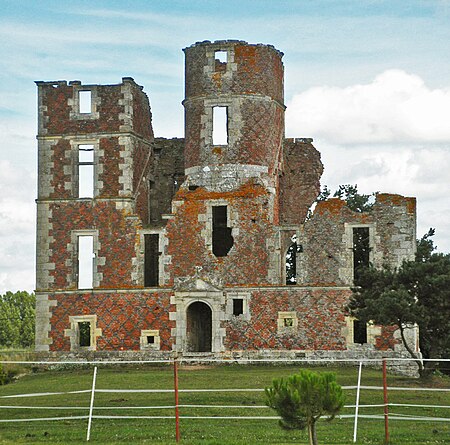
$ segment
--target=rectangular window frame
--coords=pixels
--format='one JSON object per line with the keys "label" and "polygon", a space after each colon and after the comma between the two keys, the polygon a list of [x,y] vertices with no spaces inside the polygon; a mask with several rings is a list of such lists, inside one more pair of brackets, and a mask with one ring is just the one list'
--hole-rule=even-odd
{"label": "rectangular window frame", "polygon": [[[161,343],[160,330],[155,330],[145,329],[141,331],[140,342],[140,350],[148,350],[159,351],[161,347]],[[154,339],[152,343],[148,341],[149,337]]]}
{"label": "rectangular window frame", "polygon": [[[70,351],[93,351],[97,350],[97,341],[98,337],[102,336],[102,329],[97,327],[97,315],[77,315],[75,316],[69,316],[70,329],[64,329],[64,336],[69,337],[70,341]],[[90,331],[90,346],[81,346],[80,341],[80,323],[89,323]]]}
{"label": "rectangular window frame", "polygon": [[345,280],[349,285],[353,285],[355,277],[354,256],[354,229],[367,228],[369,229],[369,260],[370,264],[374,264],[379,266],[379,258],[375,259],[377,255],[376,250],[376,238],[379,239],[376,235],[376,223],[361,224],[355,223],[345,223],[345,235],[347,252],[345,265],[345,269],[340,271]]}
{"label": "rectangular window frame", "polygon": [[78,90],[77,94],[78,98],[78,111],[80,115],[88,115],[92,114],[93,110],[93,99],[92,90],[82,89],[83,90]]}
{"label": "rectangular window frame", "polygon": [[95,169],[96,161],[96,155],[95,144],[91,143],[79,143],[77,146],[77,181],[76,194],[78,199],[93,199],[96,194],[96,173]]}
{"label": "rectangular window frame", "polygon": [[160,287],[160,271],[161,267],[160,260],[161,255],[160,242],[161,234],[153,232],[151,233],[143,233],[144,247],[144,279],[144,287]]}
{"label": "rectangular window frame", "polygon": [[[248,321],[251,319],[250,308],[251,292],[231,292],[227,293],[226,300],[226,311],[228,320],[241,320]],[[234,310],[234,300],[242,300],[242,313],[238,315],[235,315]]]}
{"label": "rectangular window frame", "polygon": [[[104,257],[100,258],[98,256],[99,249],[100,247],[98,239],[98,230],[87,229],[85,230],[73,230],[71,233],[71,244],[67,247],[72,253],[72,258],[71,262],[72,266],[72,286],[74,286],[81,291],[84,291],[97,288],[100,284],[101,275],[98,274],[98,265],[104,265],[105,259]],[[80,272],[79,257],[80,254],[79,249],[79,237],[86,237],[91,235],[93,239],[92,260],[92,287],[79,287],[79,276]]]}
{"label": "rectangular window frame", "polygon": [[77,288],[81,290],[89,289],[93,289],[94,285],[95,264],[95,260],[94,235],[90,234],[79,234],[77,238]]}
{"label": "rectangular window frame", "polygon": [[212,108],[212,130],[211,137],[213,146],[229,146],[229,107],[226,105],[214,105]]}

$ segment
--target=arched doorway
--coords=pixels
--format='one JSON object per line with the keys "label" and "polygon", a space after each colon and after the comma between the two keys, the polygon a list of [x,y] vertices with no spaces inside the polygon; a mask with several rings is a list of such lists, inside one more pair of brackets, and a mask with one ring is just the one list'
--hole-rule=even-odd
{"label": "arched doorway", "polygon": [[187,343],[186,348],[188,352],[211,352],[212,340],[212,312],[209,306],[202,302],[193,302],[187,309],[187,318],[186,333]]}

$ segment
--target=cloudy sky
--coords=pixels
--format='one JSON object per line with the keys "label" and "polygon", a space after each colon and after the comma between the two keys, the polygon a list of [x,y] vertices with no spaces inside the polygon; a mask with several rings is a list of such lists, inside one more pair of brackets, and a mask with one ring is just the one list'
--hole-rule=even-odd
{"label": "cloudy sky", "polygon": [[239,39],[254,43],[269,43],[284,52],[287,137],[312,137],[325,165],[322,181],[333,189],[344,183],[357,184],[361,192],[383,191],[418,197],[418,235],[423,234],[430,227],[437,228],[435,240],[440,251],[450,252],[450,61],[450,0],[178,0],[104,1],[0,0],[0,155],[0,292],[34,289],[34,260],[36,173],[36,80],[80,80],[84,83],[120,83],[122,77],[131,76],[144,87],[151,100],[155,135],[166,137],[183,137],[183,47],[202,40]]}

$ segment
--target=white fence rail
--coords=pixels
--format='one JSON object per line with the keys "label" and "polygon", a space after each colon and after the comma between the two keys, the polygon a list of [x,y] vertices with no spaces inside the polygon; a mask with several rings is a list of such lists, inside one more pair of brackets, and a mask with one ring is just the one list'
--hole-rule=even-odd
{"label": "white fence rail", "polygon": [[[95,394],[100,393],[147,393],[151,394],[176,393],[260,393],[265,390],[261,388],[219,388],[207,389],[203,388],[179,389],[176,380],[172,389],[104,389],[96,387],[97,369],[98,365],[147,364],[173,364],[175,370],[178,363],[201,362],[230,364],[230,360],[208,359],[184,359],[182,360],[130,361],[63,361],[0,361],[0,364],[53,365],[69,364],[78,365],[95,365],[91,388],[73,391],[57,392],[44,392],[25,394],[6,395],[0,396],[0,400],[6,400],[16,398],[26,398],[49,397],[63,395],[91,394],[89,406],[55,406],[21,405],[0,405],[0,409],[23,410],[42,410],[85,411],[87,415],[78,415],[47,417],[38,417],[18,419],[0,419],[0,423],[44,422],[72,420],[88,420],[86,441],[90,441],[93,419],[167,419],[178,419],[239,420],[270,420],[279,419],[279,416],[212,416],[204,415],[200,416],[184,415],[178,416],[178,409],[251,409],[270,409],[265,405],[227,405],[205,404],[181,404],[153,406],[95,406]],[[357,385],[341,386],[345,390],[356,390],[356,397],[355,404],[344,405],[344,408],[355,409],[355,414],[344,414],[337,417],[341,419],[354,419],[354,429],[353,442],[357,441],[358,419],[386,419],[386,414],[359,414],[360,409],[375,408],[402,407],[448,409],[450,405],[438,405],[403,403],[360,404],[360,395],[362,390],[386,390],[385,386],[373,386],[361,385],[361,379],[363,363],[381,363],[378,359],[351,360],[345,359],[337,360],[332,362],[351,362],[359,364]],[[166,416],[156,415],[152,416],[144,415],[102,415],[93,413],[100,411],[118,411],[121,410],[176,410],[175,414]],[[402,421],[450,422],[450,417],[436,417],[389,413],[389,420]],[[316,359],[268,360],[264,359],[256,360],[233,360],[232,363],[282,363],[286,364],[320,362],[330,363],[330,359],[322,360]],[[388,391],[441,392],[450,392],[450,388],[388,387]],[[410,361],[413,359],[395,358],[388,361]],[[450,362],[449,358],[429,361]]]}

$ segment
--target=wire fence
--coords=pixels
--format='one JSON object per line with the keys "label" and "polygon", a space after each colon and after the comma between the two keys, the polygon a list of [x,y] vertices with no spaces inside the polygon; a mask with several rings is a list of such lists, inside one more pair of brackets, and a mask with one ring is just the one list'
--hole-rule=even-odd
{"label": "wire fence", "polygon": [[[167,419],[175,421],[175,437],[178,442],[181,436],[180,421],[185,419],[214,421],[219,420],[278,420],[278,416],[260,414],[271,409],[263,404],[243,405],[222,403],[180,403],[180,395],[191,394],[212,394],[216,396],[236,393],[249,394],[264,393],[264,388],[241,388],[237,387],[219,388],[179,388],[178,371],[180,364],[187,365],[193,363],[224,364],[230,362],[217,359],[197,359],[137,361],[86,361],[81,364],[93,366],[92,384],[89,388],[67,391],[34,392],[23,394],[14,394],[0,395],[0,414],[2,410],[43,412],[64,411],[68,415],[5,418],[0,415],[0,423],[48,422],[74,420],[87,420],[86,440],[89,441],[95,420],[112,419],[138,420]],[[413,360],[401,358],[395,359],[389,358],[382,361],[366,359],[356,360],[333,360],[333,362],[346,362],[358,365],[357,384],[342,386],[345,392],[356,391],[354,403],[346,404],[344,408],[352,413],[338,415],[339,419],[353,419],[353,442],[357,442],[358,430],[358,421],[362,419],[383,420],[385,424],[386,441],[389,440],[389,421],[438,422],[450,422],[450,404],[397,403],[388,401],[388,394],[412,392],[417,398],[417,393],[436,393],[445,394],[450,393],[450,387],[399,387],[387,385],[386,361],[408,361]],[[169,365],[173,367],[173,385],[169,388],[103,388],[97,386],[97,377],[100,373],[99,366],[124,364],[141,365]],[[105,406],[98,403],[96,398],[102,394],[141,394],[155,395],[162,394],[173,397],[174,404],[151,405]],[[6,403],[13,399],[23,399],[36,400],[43,397],[47,401],[60,396],[77,396],[85,394],[90,396],[88,405],[40,405],[36,403],[30,403],[14,405]],[[362,385],[363,365],[379,364],[383,363],[383,386]],[[258,363],[273,364],[300,364],[323,363],[330,364],[330,360],[313,359],[271,360],[234,360],[238,364]],[[0,364],[14,364],[47,366],[56,365],[80,365],[79,361],[0,361]],[[361,402],[361,394],[368,391],[383,391],[384,398],[383,403],[365,404]],[[155,415],[121,414],[117,413],[143,410],[157,411]],[[396,413],[396,408],[414,408],[415,414]],[[429,410],[443,410],[447,415],[425,415]],[[235,414],[242,410],[258,410],[258,414],[252,415]],[[193,410],[202,410],[200,414],[186,414]],[[424,415],[417,415],[417,409],[424,409]],[[211,410],[220,410],[220,415],[211,413]],[[439,359],[440,362],[450,362],[450,359]],[[230,415],[223,415],[228,410],[232,411]],[[384,411],[374,413],[373,410]]]}

